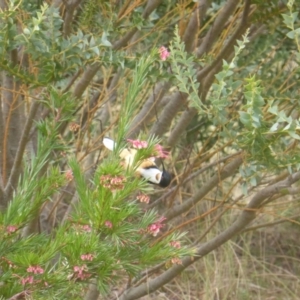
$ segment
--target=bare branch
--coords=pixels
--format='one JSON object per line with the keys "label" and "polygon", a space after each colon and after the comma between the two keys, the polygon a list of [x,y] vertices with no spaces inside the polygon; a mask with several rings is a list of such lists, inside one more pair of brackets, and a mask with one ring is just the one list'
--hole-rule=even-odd
{"label": "bare branch", "polygon": [[[198,81],[200,81],[205,78],[206,78],[207,74],[213,70],[214,69],[218,70],[217,66],[220,65],[223,59],[227,59],[233,52],[235,43],[236,43],[236,40],[240,38],[242,34],[246,31],[247,27],[248,17],[250,10],[250,6],[251,2],[250,0],[246,0],[245,3],[243,12],[240,24],[235,32],[230,38],[229,40],[220,52],[217,57],[213,62],[212,64],[206,67],[197,73],[197,77]],[[199,51],[200,47],[198,50]]]}
{"label": "bare branch", "polygon": [[113,48],[114,50],[118,50],[127,45],[128,41],[130,41],[130,40],[138,30],[139,29],[135,28],[133,29],[126,34],[122,38],[117,41],[113,43]]}
{"label": "bare branch", "polygon": [[166,82],[159,82],[155,87],[153,91],[143,106],[143,107],[139,113],[138,113],[133,121],[131,126],[129,130],[129,137],[132,138],[136,137],[142,129],[148,122],[152,119],[156,112],[156,108],[162,99],[164,95],[168,90],[170,86],[170,84]]}
{"label": "bare branch", "polygon": [[[2,156],[3,147],[4,133],[4,122],[2,106],[3,105],[2,101],[2,97],[0,95],[0,155]],[[0,168],[2,171],[2,167],[3,163],[2,159],[0,159]]]}
{"label": "bare branch", "polygon": [[134,300],[153,292],[164,285],[169,282],[181,273],[185,269],[193,263],[217,248],[239,233],[250,223],[256,218],[256,210],[265,200],[274,195],[279,193],[283,188],[287,187],[296,182],[300,179],[300,172],[297,172],[285,180],[265,188],[257,193],[252,199],[245,210],[241,213],[235,222],[228,228],[211,240],[197,247],[195,255],[191,257],[184,258],[181,265],[176,265],[169,269],[165,272],[153,279],[143,284],[128,290],[117,299],[124,300]]}
{"label": "bare branch", "polygon": [[[21,95],[23,95],[19,92],[20,88],[20,82],[16,81],[14,77],[7,74],[3,71],[2,84],[3,87],[2,92],[2,103],[3,105],[2,110],[3,114],[2,117],[5,124],[4,130],[3,143],[2,154],[1,152],[2,160],[2,173],[4,184],[6,184],[8,178],[18,149],[18,144],[22,133],[23,127],[22,127],[24,119],[24,102]],[[10,55],[12,64],[15,65],[17,64],[17,51],[13,50]]]}
{"label": "bare branch", "polygon": [[87,67],[87,69],[84,73],[79,81],[75,87],[73,92],[73,96],[77,98],[80,98],[91,81],[97,72],[100,66],[100,64],[99,63],[95,63],[92,65]]}
{"label": "bare branch", "polygon": [[159,118],[158,122],[155,123],[151,129],[150,134],[151,135],[161,136],[167,131],[170,126],[173,119],[184,104],[186,103],[187,99],[187,94],[181,93],[182,92],[177,92],[173,95],[171,100],[165,107]]}
{"label": "bare branch", "polygon": [[159,198],[150,204],[148,205],[148,209],[150,209],[154,207],[163,200],[170,196],[170,195],[178,190],[179,187],[185,185],[185,184],[201,174],[202,174],[209,169],[219,164],[228,160],[233,157],[241,154],[243,152],[241,151],[234,154],[226,156],[220,159],[206,165],[200,169],[195,172],[194,172],[177,185],[171,188]]}
{"label": "bare branch", "polygon": [[144,10],[142,15],[144,19],[148,18],[151,13],[161,4],[162,0],[148,0],[147,3],[145,10]]}
{"label": "bare branch", "polygon": [[194,196],[185,201],[180,205],[175,206],[170,209],[164,214],[167,219],[171,219],[187,211],[197,203],[223,180],[235,174],[237,168],[242,164],[243,160],[242,161],[242,156],[239,156],[231,161],[231,162],[224,166],[220,173],[216,173],[211,179],[202,186]]}
{"label": "bare branch", "polygon": [[211,48],[216,39],[218,38],[220,33],[223,31],[225,24],[228,20],[229,18],[236,8],[239,2],[235,0],[228,0],[216,18],[214,24],[213,24],[203,40],[196,53],[198,58],[200,58],[203,54],[208,52]]}
{"label": "bare branch", "polygon": [[83,0],[69,0],[64,2],[65,4],[65,12],[63,29],[64,37],[68,37],[71,33],[72,29],[72,24],[74,13],[76,9],[81,2]]}
{"label": "bare branch", "polygon": [[206,13],[208,7],[207,0],[201,0],[196,4],[195,9],[190,19],[186,29],[183,37],[183,41],[185,44],[185,50],[188,52],[192,52],[194,49],[196,42],[197,37],[197,33]]}
{"label": "bare branch", "polygon": [[29,138],[29,134],[34,120],[34,118],[38,109],[40,102],[34,100],[31,106],[31,108],[24,127],[21,138],[19,142],[18,148],[14,161],[11,173],[7,183],[5,187],[5,192],[7,195],[9,200],[11,194],[13,190],[16,186],[18,181],[19,176],[22,170],[21,166],[22,162],[22,160],[25,148]]}
{"label": "bare branch", "polygon": [[168,140],[168,146],[173,147],[176,143],[192,120],[194,116],[196,116],[198,112],[196,108],[187,108],[183,114],[181,116],[175,127],[170,134]]}
{"label": "bare branch", "polygon": [[116,100],[117,96],[117,88],[122,72],[121,68],[119,68],[119,69],[112,79],[108,89],[109,93],[109,96],[100,112],[99,113],[98,115],[100,120],[102,124],[106,124],[109,118],[109,111],[108,107]]}

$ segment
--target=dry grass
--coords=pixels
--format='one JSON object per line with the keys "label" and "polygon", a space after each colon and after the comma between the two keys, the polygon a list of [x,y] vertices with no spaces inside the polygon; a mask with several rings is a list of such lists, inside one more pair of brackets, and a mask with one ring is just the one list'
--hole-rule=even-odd
{"label": "dry grass", "polygon": [[[215,251],[204,257],[190,267],[171,283],[167,285],[162,289],[148,296],[140,298],[146,300],[152,299],[181,300],[194,300],[198,299],[205,300],[246,300],[250,299],[265,300],[285,299],[294,300],[299,299],[300,289],[300,242],[298,237],[299,233],[298,225],[293,225],[286,223],[280,225],[268,228],[263,228],[255,231],[242,234],[235,239],[227,243]],[[197,236],[200,228],[204,230],[206,226],[209,226],[209,220],[205,222],[193,227],[193,231],[188,232],[192,236]],[[207,240],[214,236],[217,231],[222,229],[219,223],[206,237]],[[234,214],[231,211],[226,218],[228,222],[234,218]],[[226,226],[223,219],[222,227]]]}

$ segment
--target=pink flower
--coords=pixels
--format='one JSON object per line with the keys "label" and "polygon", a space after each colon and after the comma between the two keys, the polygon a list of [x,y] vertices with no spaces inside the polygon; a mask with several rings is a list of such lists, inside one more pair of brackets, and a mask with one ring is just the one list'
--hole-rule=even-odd
{"label": "pink flower", "polygon": [[157,144],[156,146],[155,144],[155,150],[157,154],[156,153],[156,157],[163,158],[168,158],[170,154],[170,152],[169,151],[165,151],[161,145]]}
{"label": "pink flower", "polygon": [[147,203],[148,204],[150,200],[150,197],[148,195],[141,193],[137,196],[137,199],[141,202]]}
{"label": "pink flower", "polygon": [[159,48],[160,58],[163,62],[164,61],[170,56],[170,52],[168,51],[166,47],[162,46]]}
{"label": "pink flower", "polygon": [[90,226],[88,225],[81,225],[82,230],[86,232],[91,232],[92,230]]}
{"label": "pink flower", "polygon": [[73,276],[77,279],[83,280],[90,277],[91,275],[90,273],[86,272],[87,270],[87,266],[85,265],[81,266],[82,267],[78,266],[74,266],[73,268],[74,272]]}
{"label": "pink flower", "polygon": [[9,260],[3,256],[3,257],[0,258],[7,263],[10,269],[11,268],[15,268],[16,266]]}
{"label": "pink flower", "polygon": [[74,177],[73,174],[72,170],[67,170],[65,174],[65,178],[69,181],[72,181]]}
{"label": "pink flower", "polygon": [[124,179],[124,177],[122,176],[118,177],[115,177],[111,178],[110,183],[113,185],[118,185],[123,183]]}
{"label": "pink flower", "polygon": [[74,272],[82,272],[84,270],[84,266],[80,267],[78,266],[74,266],[73,268]]}
{"label": "pink flower", "polygon": [[94,259],[94,255],[92,254],[82,254],[81,256],[81,260],[85,261],[84,260],[92,261]]}
{"label": "pink flower", "polygon": [[180,241],[171,241],[170,244],[172,246],[175,248],[179,248],[177,249],[181,248],[181,246]]}
{"label": "pink flower", "polygon": [[133,147],[134,148],[138,149],[147,148],[148,144],[147,141],[143,141],[137,140],[127,139],[127,141],[131,143]]}
{"label": "pink flower", "polygon": [[31,266],[27,268],[27,272],[30,273],[39,274],[43,274],[44,272],[43,268],[42,268],[39,266]]}
{"label": "pink flower", "polygon": [[10,234],[16,231],[17,231],[18,228],[16,227],[18,226],[10,225],[6,227],[6,231]]}
{"label": "pink flower", "polygon": [[106,220],[104,224],[105,226],[111,229],[113,226],[111,221],[107,220]]}
{"label": "pink flower", "polygon": [[28,284],[26,283],[33,284],[34,283],[34,279],[33,276],[29,276],[21,279],[21,284],[23,285]]}
{"label": "pink flower", "polygon": [[126,182],[126,178],[123,176],[122,176],[103,175],[100,178],[100,184],[109,189],[112,191],[118,190],[122,190],[124,187],[124,183]]}
{"label": "pink flower", "polygon": [[147,229],[147,232],[155,237],[160,231],[160,229],[166,224],[162,224],[163,221],[167,219],[165,217],[161,217],[158,221],[154,223],[149,225]]}

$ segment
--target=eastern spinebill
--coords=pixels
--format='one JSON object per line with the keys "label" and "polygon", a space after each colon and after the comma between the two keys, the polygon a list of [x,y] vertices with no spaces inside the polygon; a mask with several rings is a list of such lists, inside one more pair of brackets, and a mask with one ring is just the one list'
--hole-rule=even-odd
{"label": "eastern spinebill", "polygon": [[[170,173],[166,171],[164,166],[162,172],[155,163],[155,158],[147,158],[138,163],[135,171],[137,175],[142,177],[146,179],[150,183],[158,185],[164,188],[169,185],[171,181],[171,177]],[[135,156],[138,150],[133,148],[126,148],[122,149],[119,155],[121,159],[123,159],[124,163],[124,167],[127,168],[131,166],[134,161]],[[111,139],[106,136],[103,140],[103,143],[106,148],[113,151],[116,145],[116,143]]]}

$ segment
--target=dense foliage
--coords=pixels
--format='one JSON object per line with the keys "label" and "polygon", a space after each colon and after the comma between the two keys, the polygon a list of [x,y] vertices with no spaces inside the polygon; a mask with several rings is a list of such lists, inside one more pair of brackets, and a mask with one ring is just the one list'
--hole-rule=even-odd
{"label": "dense foliage", "polygon": [[[13,1],[0,0],[0,68],[1,72],[0,129],[0,294],[3,299],[97,299],[100,294],[108,299],[136,299],[156,291],[177,277],[186,269],[234,238],[241,238],[243,232],[271,225],[271,217],[297,224],[300,171],[299,139],[299,96],[300,24],[295,2],[239,0],[210,1],[138,0],[128,1],[76,0],[39,2],[27,0]],[[164,190],[135,175],[140,162],[156,156],[156,164],[172,173],[172,183]],[[124,168],[124,161],[118,156],[121,150],[133,146],[138,150],[131,168]],[[117,146],[113,153],[105,150],[102,141],[105,136],[113,137]],[[213,292],[202,299],[214,299]]]}

